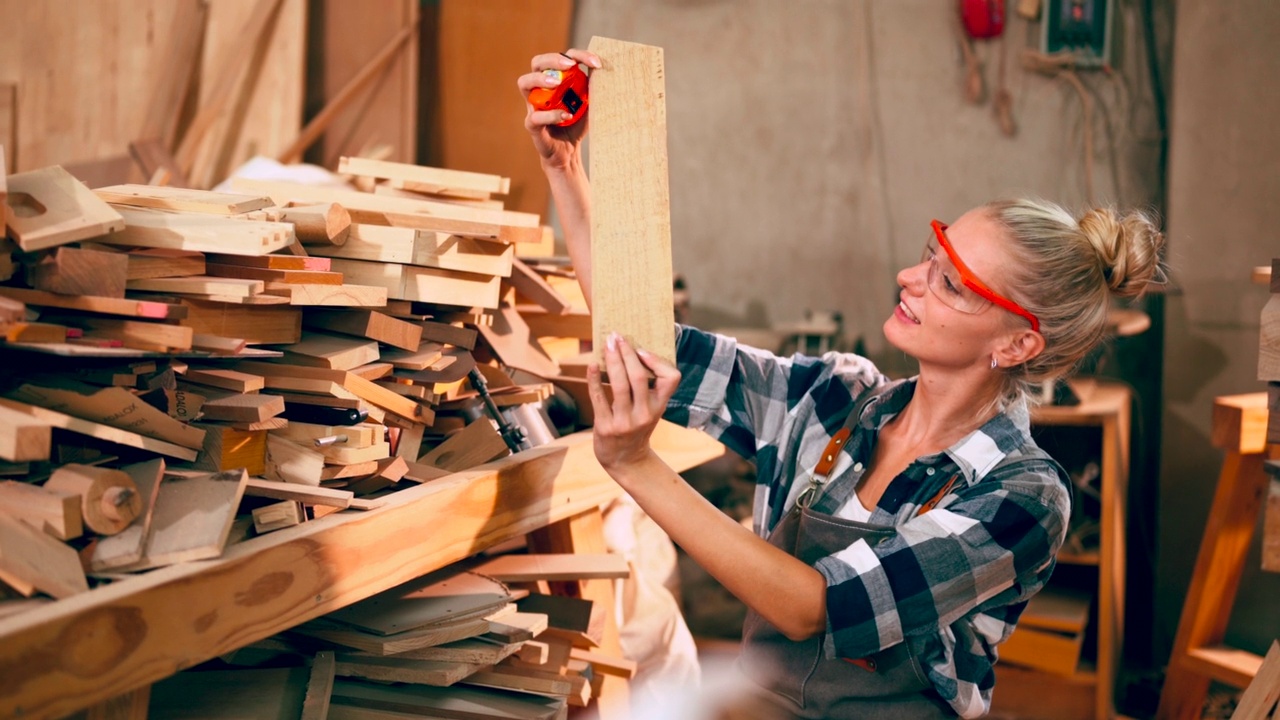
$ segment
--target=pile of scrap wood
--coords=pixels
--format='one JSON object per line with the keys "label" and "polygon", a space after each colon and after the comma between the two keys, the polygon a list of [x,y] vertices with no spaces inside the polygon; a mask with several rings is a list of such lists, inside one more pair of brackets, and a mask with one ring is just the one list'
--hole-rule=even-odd
{"label": "pile of scrap wood", "polygon": [[[614,555],[509,555],[500,555],[468,570],[447,568],[220,657],[218,661],[163,681],[152,688],[152,709],[199,706],[200,697],[232,683],[239,688],[255,687],[279,704],[279,716],[328,717],[364,717],[370,709],[436,717],[513,717],[564,718],[569,706],[585,707],[598,692],[606,674],[631,678],[635,664],[597,652],[603,609],[584,599],[547,594],[547,583],[628,576],[626,560]],[[225,695],[209,699],[225,708]]]}
{"label": "pile of scrap wood", "polygon": [[[57,166],[0,178],[7,237],[0,240],[0,438],[0,576],[6,597],[66,596],[127,573],[221,554],[226,544],[342,510],[370,510],[398,486],[424,482],[507,455],[510,449],[478,394],[483,384],[502,416],[537,420],[553,392],[587,409],[580,350],[591,323],[571,272],[552,255],[549,231],[536,216],[501,209],[504,178],[346,157],[340,168],[354,183],[347,189],[233,179],[234,194],[131,184],[90,190]],[[27,603],[0,603],[0,613],[17,612]]]}

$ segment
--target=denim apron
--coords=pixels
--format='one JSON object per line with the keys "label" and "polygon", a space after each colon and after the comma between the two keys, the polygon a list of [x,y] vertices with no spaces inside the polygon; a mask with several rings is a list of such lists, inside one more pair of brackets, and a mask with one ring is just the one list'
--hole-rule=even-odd
{"label": "denim apron", "polygon": [[[765,696],[792,717],[804,718],[909,720],[956,717],[955,711],[936,694],[908,639],[863,659],[826,659],[823,649],[825,633],[797,642],[789,639],[755,612],[748,610],[744,625],[742,650],[738,661],[742,671],[758,685],[772,692]],[[810,565],[861,540],[873,545],[896,534],[895,528],[844,519],[810,509],[860,413],[860,406],[823,452],[823,459],[811,475],[811,485],[770,535],[768,542]],[[926,512],[944,496],[955,479],[919,511]]]}

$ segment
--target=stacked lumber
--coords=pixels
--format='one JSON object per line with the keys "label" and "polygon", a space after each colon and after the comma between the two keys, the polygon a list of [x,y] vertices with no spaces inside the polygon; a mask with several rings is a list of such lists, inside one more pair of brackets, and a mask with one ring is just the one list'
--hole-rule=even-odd
{"label": "stacked lumber", "polygon": [[552,252],[538,216],[502,210],[505,178],[346,157],[341,168],[354,182],[349,190],[236,180],[230,193],[136,184],[89,189],[57,167],[9,176],[0,185],[7,194],[6,236],[0,254],[13,269],[0,289],[0,354],[8,371],[0,382],[0,515],[19,522],[5,524],[0,581],[24,598],[65,595],[158,566],[219,556],[229,544],[345,510],[374,510],[397,488],[433,480],[507,455],[512,451],[479,395],[485,389],[507,422],[537,422],[554,392],[589,411],[580,351],[592,325],[572,272]]}
{"label": "stacked lumber", "polygon": [[[602,611],[587,600],[529,591],[526,587],[579,578],[623,578],[629,573],[624,558],[611,555],[512,555],[489,559],[470,571],[446,568],[223,656],[218,670],[198,669],[159,683],[153,688],[153,703],[192,703],[192,693],[204,694],[200,688],[241,682],[244,688],[261,684],[276,688],[271,694],[286,697],[283,716],[307,709],[326,709],[330,717],[363,717],[370,711],[407,712],[435,717],[509,717],[563,718],[570,706],[587,707],[606,675],[633,676],[635,663],[598,652],[592,634]],[[504,582],[494,576],[517,578]]]}
{"label": "stacked lumber", "polygon": [[[1268,445],[1280,444],[1280,258],[1272,260],[1270,272],[1262,275],[1269,284],[1271,296],[1261,312],[1258,368],[1258,379],[1268,383],[1268,419],[1266,438]],[[1271,475],[1265,513],[1262,566],[1265,571],[1280,572],[1280,471],[1269,461],[1268,470]]]}

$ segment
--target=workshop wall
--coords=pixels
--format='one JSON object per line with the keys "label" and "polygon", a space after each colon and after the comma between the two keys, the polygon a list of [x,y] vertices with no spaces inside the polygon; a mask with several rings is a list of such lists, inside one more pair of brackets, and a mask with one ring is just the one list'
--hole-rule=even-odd
{"label": "workshop wall", "polygon": [[[692,2],[579,0],[574,38],[580,48],[597,34],[665,47],[674,263],[690,282],[696,323],[706,327],[764,326],[798,321],[806,309],[842,311],[850,335],[863,334],[872,356],[885,350],[880,328],[896,299],[895,271],[917,260],[932,218],[951,220],[974,206],[1003,195],[1036,194],[1074,205],[1084,202],[1081,101],[1068,83],[1023,71],[1017,63],[1020,49],[1038,46],[1038,25],[1009,15],[1005,70],[1019,132],[1006,139],[996,124],[989,98],[998,79],[999,42],[977,42],[989,97],[980,105],[967,104],[962,93],[964,74],[955,4],[928,0],[810,0],[799,4],[757,0]],[[1113,124],[1120,191],[1116,192],[1102,112],[1094,115],[1094,177],[1098,199],[1142,204],[1153,198],[1155,150],[1145,67],[1132,8],[1119,17],[1118,77],[1081,77]]]}
{"label": "workshop wall", "polygon": [[[1274,79],[1280,75],[1280,50],[1272,41],[1280,25],[1280,5],[1268,0],[1244,0],[1227,13],[1209,3],[1178,2],[1172,98],[1168,222],[1174,291],[1167,296],[1162,475],[1158,520],[1157,621],[1167,645],[1157,651],[1167,657],[1204,528],[1223,455],[1209,445],[1212,400],[1217,395],[1262,391],[1266,385],[1256,380],[1261,310],[1269,296],[1267,287],[1248,283],[1252,267],[1269,264],[1279,246],[1273,231],[1280,192],[1280,139],[1272,120],[1280,110],[1280,95],[1274,91]],[[1280,576],[1260,571],[1260,540],[1256,536],[1228,631],[1227,643],[1262,654],[1280,631],[1276,600],[1280,595]]]}

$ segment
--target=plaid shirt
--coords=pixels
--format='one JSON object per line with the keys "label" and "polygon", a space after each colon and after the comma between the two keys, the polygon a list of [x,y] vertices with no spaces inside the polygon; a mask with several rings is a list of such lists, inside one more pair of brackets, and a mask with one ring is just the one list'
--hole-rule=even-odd
{"label": "plaid shirt", "polygon": [[[827,580],[827,631],[824,642],[827,658],[861,658],[907,640],[940,696],[962,717],[976,717],[989,711],[998,644],[1009,637],[1026,603],[1048,580],[1066,532],[1070,501],[1068,476],[1030,437],[1028,408],[1021,403],[996,416],[945,451],[919,458],[892,481],[872,512],[869,523],[897,527],[897,534],[872,546],[862,539],[814,564]],[[839,431],[864,392],[882,391],[863,406],[860,419],[813,510],[833,514],[853,493],[872,457],[879,429],[902,410],[915,392],[915,380],[890,382],[867,358],[831,352],[820,358],[797,355],[788,359],[738,345],[734,339],[680,326],[676,354],[682,380],[666,411],[667,420],[704,430],[758,466],[753,527],[764,538],[795,503],[832,435]],[[930,512],[916,515],[957,473],[960,479]]]}

